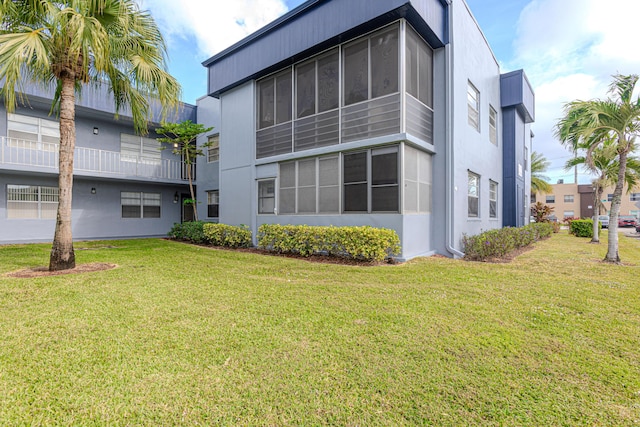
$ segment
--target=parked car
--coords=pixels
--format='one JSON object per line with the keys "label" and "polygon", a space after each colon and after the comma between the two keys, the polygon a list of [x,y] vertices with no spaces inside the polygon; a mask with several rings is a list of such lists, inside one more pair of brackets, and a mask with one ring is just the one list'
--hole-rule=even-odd
{"label": "parked car", "polygon": [[621,227],[635,227],[638,225],[636,216],[630,215],[620,215],[618,219],[618,226]]}
{"label": "parked car", "polygon": [[600,215],[598,216],[598,220],[600,223],[602,228],[608,228],[609,224],[609,216],[607,215]]}
{"label": "parked car", "polygon": [[636,232],[640,233],[640,222],[637,226],[636,224],[635,230],[636,228]]}

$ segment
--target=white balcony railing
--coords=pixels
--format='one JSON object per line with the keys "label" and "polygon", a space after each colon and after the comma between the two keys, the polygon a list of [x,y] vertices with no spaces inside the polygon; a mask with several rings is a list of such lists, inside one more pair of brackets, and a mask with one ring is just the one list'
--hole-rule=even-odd
{"label": "white balcony railing", "polygon": [[[74,154],[74,170],[83,172],[145,178],[150,179],[175,180],[186,180],[185,172],[182,162],[168,159],[158,159],[128,156],[122,156],[120,152],[109,151],[83,147],[76,147]],[[6,137],[0,137],[0,165],[16,165],[58,170],[58,144],[38,142]]]}

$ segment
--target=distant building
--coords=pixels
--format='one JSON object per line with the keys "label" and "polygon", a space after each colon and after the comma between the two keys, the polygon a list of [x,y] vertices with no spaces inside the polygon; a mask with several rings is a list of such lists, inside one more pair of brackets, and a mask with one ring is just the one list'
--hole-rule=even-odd
{"label": "distant building", "polygon": [[[536,194],[532,196],[531,203],[540,202],[554,208],[554,215],[558,220],[562,220],[567,217],[592,218],[594,213],[594,189],[592,185],[564,184],[552,184],[553,191],[548,194]],[[620,215],[633,215],[640,219],[640,187],[633,188],[630,192],[625,185],[623,192],[620,211]],[[611,207],[611,201],[613,197],[614,186],[609,186],[604,189],[601,201],[603,206],[599,214],[604,215],[609,215]]]}

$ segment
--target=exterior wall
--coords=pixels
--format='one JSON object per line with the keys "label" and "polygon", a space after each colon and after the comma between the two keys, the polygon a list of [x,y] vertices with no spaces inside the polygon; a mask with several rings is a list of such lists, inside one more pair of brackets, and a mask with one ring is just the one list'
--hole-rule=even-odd
{"label": "exterior wall", "polygon": [[220,187],[220,222],[233,225],[249,225],[255,230],[256,195],[255,174],[255,103],[254,82],[249,82],[226,93],[221,97],[220,154],[221,161],[219,165]]}
{"label": "exterior wall", "polygon": [[[503,119],[500,112],[500,69],[484,37],[465,2],[455,2],[450,5],[453,16],[453,25],[451,39],[453,55],[453,130],[454,181],[453,216],[453,239],[451,244],[460,251],[462,234],[477,234],[484,230],[502,227],[502,190],[504,183],[502,175],[502,133],[499,129]],[[480,132],[468,123],[467,89],[469,80],[480,92]],[[469,218],[467,213],[468,203],[468,172],[480,175],[479,214],[477,218]],[[489,218],[489,180],[498,183],[498,218]],[[489,104],[498,112],[498,145],[492,144],[489,139]]]}
{"label": "exterior wall", "polygon": [[[180,222],[180,207],[174,200],[174,194],[183,187],[167,185],[156,185],[140,182],[118,181],[107,181],[96,179],[88,179],[75,177],[73,190],[72,229],[74,240],[90,239],[165,236],[175,222]],[[49,175],[29,175],[0,172],[0,180],[3,184],[0,190],[0,243],[20,243],[49,241],[54,237],[55,219],[7,219],[7,184],[16,185],[37,185],[57,187],[57,176]],[[161,193],[161,218],[122,218],[120,191]],[[91,194],[91,188],[95,188],[97,193]]]}
{"label": "exterior wall", "polygon": [[[220,190],[219,179],[219,169],[220,161],[208,163],[206,150],[205,148],[205,155],[197,158],[197,171],[198,185],[196,191],[196,198],[199,202],[197,207],[198,211],[198,218],[207,221],[217,221],[219,218],[209,218],[207,214],[207,191]],[[197,141],[198,145],[205,143],[210,135],[220,134],[220,100],[206,96],[197,100],[197,106],[198,122],[206,127],[213,127],[212,130],[200,136]]]}

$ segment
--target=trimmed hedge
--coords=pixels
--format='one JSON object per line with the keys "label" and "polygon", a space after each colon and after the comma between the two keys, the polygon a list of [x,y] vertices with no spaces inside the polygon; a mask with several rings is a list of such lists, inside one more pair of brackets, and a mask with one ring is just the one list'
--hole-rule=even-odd
{"label": "trimmed hedge", "polygon": [[507,227],[500,229],[493,229],[474,236],[463,235],[462,241],[465,254],[465,259],[482,261],[491,258],[501,258],[506,256],[513,251],[520,248],[525,247],[543,238],[549,237],[553,231],[553,226],[548,223],[533,223],[525,226],[516,228],[512,227]]}
{"label": "trimmed hedge", "polygon": [[204,226],[204,234],[209,244],[216,246],[220,246],[233,248],[248,247],[252,247],[252,232],[245,226],[235,226],[217,223],[206,223]]}
{"label": "trimmed hedge", "polygon": [[287,253],[296,254],[307,257],[316,254],[323,254],[348,258],[363,261],[382,261],[400,253],[400,239],[394,230],[365,226],[347,227],[264,224],[258,228],[258,248],[277,253]]}
{"label": "trimmed hedge", "polygon": [[[575,219],[570,222],[569,232],[577,237],[582,237],[593,238],[593,219]],[[601,229],[601,225],[599,221],[598,229]]]}
{"label": "trimmed hedge", "polygon": [[206,238],[203,230],[204,222],[202,221],[195,221],[191,222],[175,223],[167,235],[173,239],[182,240],[192,242],[198,244],[206,243]]}

